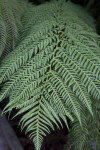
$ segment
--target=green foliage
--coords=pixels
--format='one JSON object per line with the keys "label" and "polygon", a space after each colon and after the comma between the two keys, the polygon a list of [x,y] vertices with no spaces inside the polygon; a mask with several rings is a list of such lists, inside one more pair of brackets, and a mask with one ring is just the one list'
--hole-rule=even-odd
{"label": "green foliage", "polygon": [[[99,101],[95,101],[97,102],[93,103],[93,108],[94,118],[91,117],[85,109],[84,111],[85,113],[85,118],[82,120],[85,120],[83,124],[83,128],[80,127],[77,119],[75,119],[71,126],[72,126],[71,132],[70,133],[68,139],[69,140],[67,144],[65,145],[64,150],[70,150],[68,149],[75,150],[91,150],[93,149],[92,146],[91,142],[95,141],[96,147],[97,145],[99,149],[100,147],[100,120],[99,122],[100,116],[100,105]],[[82,113],[82,116],[80,117],[84,117]]]}
{"label": "green foliage", "polygon": [[86,115],[88,115],[91,120],[93,119],[95,114],[93,106],[95,102],[99,101],[100,97],[100,46],[100,37],[96,33],[94,21],[82,8],[70,2],[59,1],[59,2],[53,1],[55,2],[46,3],[29,9],[27,13],[24,16],[22,21],[23,27],[21,34],[20,42],[16,48],[5,57],[2,62],[0,68],[0,82],[2,85],[2,89],[0,95],[0,101],[9,96],[9,102],[5,108],[3,112],[9,112],[14,108],[19,109],[18,113],[14,117],[23,113],[24,114],[20,121],[21,129],[26,129],[26,133],[29,133],[30,138],[32,138],[35,145],[36,150],[40,150],[41,145],[43,141],[44,136],[46,136],[46,133],[50,133],[50,129],[54,130],[54,124],[59,128],[62,126],[61,119],[62,118],[69,130],[67,121],[68,117],[71,121],[72,127],[72,131],[69,135],[74,134],[76,139],[80,140],[80,142],[76,148],[78,150],[77,147],[84,148],[84,140],[86,142],[85,133],[88,133],[87,119]]}
{"label": "green foliage", "polygon": [[2,57],[6,55],[9,52],[15,48],[18,43],[19,39],[19,34],[22,28],[21,18],[26,10],[29,8],[30,4],[29,4],[23,0],[13,0],[13,3],[12,0],[0,0],[0,57],[3,53],[3,56]]}

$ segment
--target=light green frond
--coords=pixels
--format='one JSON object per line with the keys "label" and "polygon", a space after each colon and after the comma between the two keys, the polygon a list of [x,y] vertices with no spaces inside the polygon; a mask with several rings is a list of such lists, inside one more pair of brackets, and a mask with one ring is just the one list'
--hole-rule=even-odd
{"label": "light green frond", "polygon": [[[84,146],[89,137],[89,133],[87,125],[89,121],[91,122],[97,113],[97,109],[94,111],[93,103],[100,100],[100,49],[99,45],[100,39],[96,32],[94,22],[92,18],[83,9],[76,5],[70,2],[58,1],[51,2],[47,3],[38,6],[34,6],[27,11],[24,16],[22,20],[23,28],[21,34],[20,42],[16,48],[5,57],[0,65],[0,81],[2,88],[0,94],[0,101],[9,96],[9,102],[5,107],[3,112],[8,112],[15,108],[19,110],[17,114],[14,117],[23,113],[23,115],[20,121],[21,129],[26,128],[26,131],[32,139],[35,145],[36,150],[40,150],[44,137],[48,132],[49,134],[51,129],[54,130],[54,124],[60,129],[63,125],[61,119],[63,120],[69,130],[68,118],[70,119],[72,128],[69,136],[74,135],[72,140],[76,139],[79,143],[75,145],[75,149],[84,148]],[[6,34],[2,33],[2,38],[4,38],[4,42],[2,45],[3,48],[7,38]],[[13,28],[18,28],[19,30],[18,24],[14,20]],[[4,31],[6,33],[5,26],[3,26],[4,22],[0,25],[4,27]],[[16,15],[11,12],[10,11],[11,15]],[[96,104],[95,108],[98,108]]]}

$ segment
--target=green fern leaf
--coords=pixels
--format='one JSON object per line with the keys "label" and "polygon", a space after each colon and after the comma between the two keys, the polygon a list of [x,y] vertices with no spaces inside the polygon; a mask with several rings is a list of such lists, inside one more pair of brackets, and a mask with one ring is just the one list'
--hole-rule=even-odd
{"label": "green fern leaf", "polygon": [[14,49],[17,45],[19,41],[20,33],[22,28],[22,24],[21,19],[24,13],[30,6],[28,3],[23,0],[21,2],[18,0],[14,0],[12,3],[12,0],[7,0],[9,1],[4,0],[1,0],[0,3],[0,55],[1,59],[7,54]]}
{"label": "green fern leaf", "polygon": [[73,134],[75,130],[75,137],[78,137],[78,133],[79,135],[80,142],[76,149],[80,145],[81,149],[83,147],[86,140],[86,137],[84,133],[88,131],[86,114],[89,114],[91,119],[95,114],[92,108],[93,108],[93,99],[100,100],[100,62],[99,58],[100,54],[100,49],[99,45],[100,41],[100,37],[96,33],[95,26],[92,18],[80,7],[70,2],[58,1],[48,3],[44,4],[29,9],[23,18],[22,22],[23,28],[21,35],[21,40],[18,46],[3,59],[0,68],[0,82],[3,86],[0,95],[0,101],[9,96],[9,101],[4,110],[4,112],[11,112],[13,108],[19,109],[18,113],[14,116],[20,115],[21,113],[25,113],[20,121],[22,131],[26,126],[26,133],[30,133],[30,138],[32,138],[35,145],[36,150],[40,150],[44,137],[46,133],[50,133],[50,128],[54,130],[54,124],[59,128],[62,126],[61,119],[62,118],[69,130],[68,121],[67,123],[68,118],[71,120],[73,128]]}

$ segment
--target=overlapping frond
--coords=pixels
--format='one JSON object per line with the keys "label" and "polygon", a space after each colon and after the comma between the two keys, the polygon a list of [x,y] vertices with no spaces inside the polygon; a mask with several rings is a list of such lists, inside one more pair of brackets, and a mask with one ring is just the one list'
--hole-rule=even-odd
{"label": "overlapping frond", "polygon": [[[68,138],[68,143],[65,145],[64,150],[66,150],[70,148],[72,150],[76,150],[80,149],[85,150],[89,150],[93,149],[93,143],[95,148],[97,147],[100,148],[100,125],[99,121],[100,115],[100,110],[99,112],[100,106],[99,101],[95,101],[95,105],[93,102],[93,111],[94,117],[90,117],[92,116],[85,110],[84,111],[84,115],[83,117],[83,114],[81,114],[83,119],[82,120],[83,128],[80,127],[77,119],[76,118],[72,124],[71,123],[72,128]],[[86,116],[85,117],[84,119],[84,116]]]}
{"label": "overlapping frond", "polygon": [[[18,115],[24,112],[21,122],[22,129],[27,127],[26,132],[29,133],[35,144],[36,150],[40,150],[41,145],[44,137],[50,130],[50,128],[54,129],[53,125],[55,124],[58,127],[62,126],[60,119],[61,117],[69,129],[67,119],[68,118],[72,121],[77,122],[75,126],[72,127],[76,129],[76,134],[78,134],[80,129],[80,140],[85,140],[85,135],[83,139],[82,139],[83,131],[86,133],[87,131],[86,119],[85,115],[84,110],[88,112],[92,117],[93,113],[92,106],[93,102],[92,98],[99,100],[100,98],[100,62],[99,58],[100,54],[100,49],[98,45],[100,38],[96,33],[94,24],[92,18],[83,10],[78,6],[69,2],[65,2],[61,1],[57,2],[55,1],[31,8],[27,13],[23,19],[23,29],[21,37],[21,42],[10,54],[6,56],[2,63],[0,67],[0,81],[3,85],[0,95],[0,101],[9,96],[9,101],[8,105],[4,109],[5,112],[11,111],[13,108],[20,109],[17,115]],[[80,141],[80,145],[82,148],[84,142]],[[85,14],[87,17],[86,19]]]}
{"label": "overlapping frond", "polygon": [[14,49],[18,43],[19,39],[19,34],[22,29],[22,24],[21,19],[25,11],[29,8],[29,4],[25,1],[24,0],[18,1],[20,0],[14,0],[12,3],[12,0],[7,0],[9,1],[4,0],[0,0],[0,56],[2,56],[2,57],[6,55],[6,54]]}

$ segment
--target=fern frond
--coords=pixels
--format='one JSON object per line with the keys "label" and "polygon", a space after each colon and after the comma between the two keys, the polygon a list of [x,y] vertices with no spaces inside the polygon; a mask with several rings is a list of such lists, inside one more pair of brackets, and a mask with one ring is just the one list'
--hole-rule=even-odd
{"label": "fern frond", "polygon": [[86,131],[88,134],[87,125],[87,121],[86,114],[89,114],[91,119],[95,114],[92,108],[93,104],[93,98],[98,101],[100,98],[100,62],[99,58],[100,54],[99,42],[100,38],[96,33],[95,26],[91,17],[83,9],[76,5],[69,2],[55,1],[31,8],[29,10],[23,18],[23,28],[21,36],[21,40],[19,44],[13,51],[8,54],[2,62],[0,68],[0,82],[3,86],[0,95],[0,101],[2,101],[5,97],[9,97],[9,103],[5,106],[4,112],[10,111],[14,108],[19,109],[19,110],[15,117],[23,112],[24,114],[20,122],[22,129],[27,126],[26,133],[30,133],[30,138],[32,138],[35,144],[36,150],[40,150],[43,138],[46,134],[50,132],[50,128],[54,130],[54,123],[59,129],[62,125],[60,118],[63,120],[68,128],[67,117],[71,120],[73,128],[73,133],[76,132],[74,137],[79,137],[80,141],[78,146],[83,147],[86,140]]}
{"label": "fern frond", "polygon": [[29,9],[29,4],[23,0],[22,1],[16,0],[14,0],[12,3],[12,0],[7,0],[9,1],[3,0],[1,0],[0,3],[0,56],[2,56],[1,58],[14,49],[15,49],[15,48],[18,43],[20,35],[19,34],[22,28],[21,17],[22,19],[23,14],[27,9],[28,7]]}
{"label": "fern frond", "polygon": [[[64,150],[67,150],[69,148],[73,150],[82,149],[82,150],[86,150],[93,149],[92,144],[93,141],[94,143],[99,149],[100,145],[100,124],[99,122],[100,114],[99,110],[100,106],[99,101],[96,101],[94,105],[93,103],[93,108],[94,118],[90,116],[90,115],[85,109],[84,112],[85,112],[84,116],[81,117],[84,118],[83,127],[84,128],[80,128],[77,118],[72,124],[72,128],[68,139],[69,139],[68,144],[65,145]],[[86,118],[83,117],[86,116]],[[97,108],[98,106],[98,110]]]}

